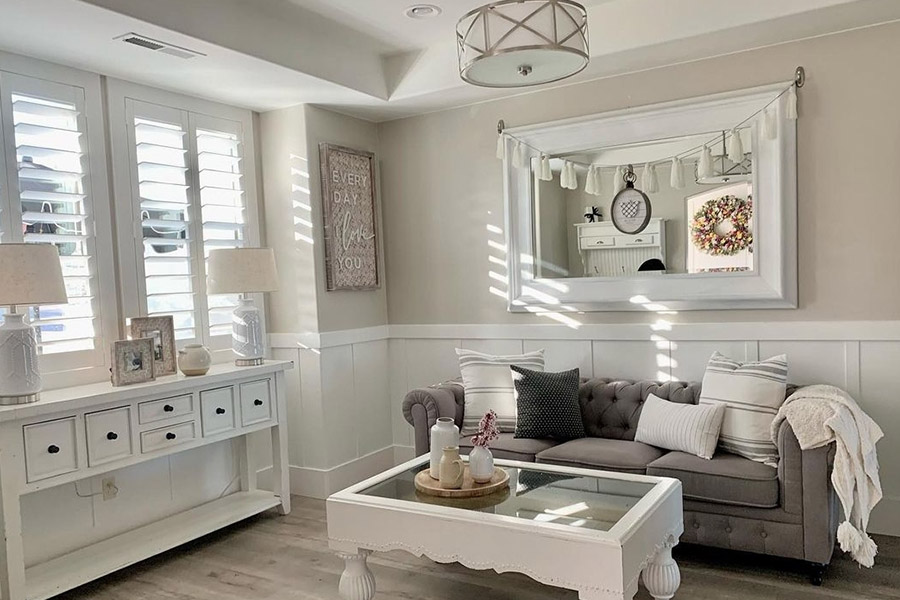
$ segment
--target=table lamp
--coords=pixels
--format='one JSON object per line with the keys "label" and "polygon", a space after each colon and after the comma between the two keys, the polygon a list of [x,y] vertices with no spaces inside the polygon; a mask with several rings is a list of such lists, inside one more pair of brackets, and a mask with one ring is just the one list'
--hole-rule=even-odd
{"label": "table lamp", "polygon": [[278,279],[274,251],[269,248],[238,248],[234,249],[218,249],[210,251],[207,265],[208,269],[208,283],[207,290],[209,294],[228,294],[239,293],[243,294],[239,306],[234,310],[233,317],[232,347],[236,357],[235,362],[236,366],[250,366],[262,364],[266,353],[265,333],[262,327],[261,315],[250,294],[277,291],[278,287]]}
{"label": "table lamp", "polygon": [[17,306],[31,306],[47,304],[66,304],[68,300],[57,247],[49,244],[0,244],[0,306],[8,306],[9,310],[0,329],[0,404],[5,405],[30,403],[38,400],[42,385],[38,356],[38,345],[35,327],[25,322],[25,315],[17,312]]}

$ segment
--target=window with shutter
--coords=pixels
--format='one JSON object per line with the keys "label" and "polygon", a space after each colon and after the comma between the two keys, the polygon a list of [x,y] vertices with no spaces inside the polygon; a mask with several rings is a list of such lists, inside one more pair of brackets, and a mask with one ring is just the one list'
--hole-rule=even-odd
{"label": "window with shutter", "polygon": [[[32,307],[28,310],[30,319],[37,329],[40,353],[46,355],[100,350],[102,346],[99,310],[95,238],[92,230],[91,193],[83,89],[7,73],[0,73],[1,112],[6,132],[5,142],[12,142],[13,148],[6,147],[9,183],[0,211],[5,212],[2,241],[53,244],[58,248],[69,301],[66,305]],[[15,157],[14,168],[11,159],[13,153]]]}
{"label": "window with shutter", "polygon": [[216,349],[226,349],[230,345],[231,313],[240,300],[237,295],[206,295],[206,259],[212,249],[244,246],[247,239],[246,206],[242,167],[242,123],[128,98],[125,102],[135,213],[135,239],[140,241],[137,285],[140,310],[147,315],[174,315],[178,342],[200,341]]}

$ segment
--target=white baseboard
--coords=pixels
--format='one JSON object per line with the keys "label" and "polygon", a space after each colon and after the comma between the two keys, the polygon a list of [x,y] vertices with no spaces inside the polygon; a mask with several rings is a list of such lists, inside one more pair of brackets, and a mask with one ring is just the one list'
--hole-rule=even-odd
{"label": "white baseboard", "polygon": [[293,494],[320,499],[324,499],[334,493],[395,466],[395,451],[394,446],[389,446],[382,449],[334,467],[326,469],[296,466],[292,465],[290,469],[291,490]]}

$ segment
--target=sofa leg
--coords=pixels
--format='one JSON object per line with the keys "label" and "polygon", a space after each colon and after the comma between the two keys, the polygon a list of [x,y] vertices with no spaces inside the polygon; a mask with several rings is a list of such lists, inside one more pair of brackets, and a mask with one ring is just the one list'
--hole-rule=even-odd
{"label": "sofa leg", "polygon": [[828,567],[828,564],[814,563],[809,563],[809,571],[810,583],[815,586],[820,586],[823,584],[825,573]]}

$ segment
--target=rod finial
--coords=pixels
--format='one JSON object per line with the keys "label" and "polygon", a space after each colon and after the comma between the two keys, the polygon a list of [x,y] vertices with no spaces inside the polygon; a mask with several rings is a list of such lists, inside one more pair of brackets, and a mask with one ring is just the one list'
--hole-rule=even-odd
{"label": "rod finial", "polygon": [[503,132],[506,127],[505,123],[503,119],[498,120],[497,129],[497,133],[500,134]]}
{"label": "rod finial", "polygon": [[803,66],[799,66],[796,68],[794,82],[797,88],[801,88],[804,86],[806,77],[805,70]]}

